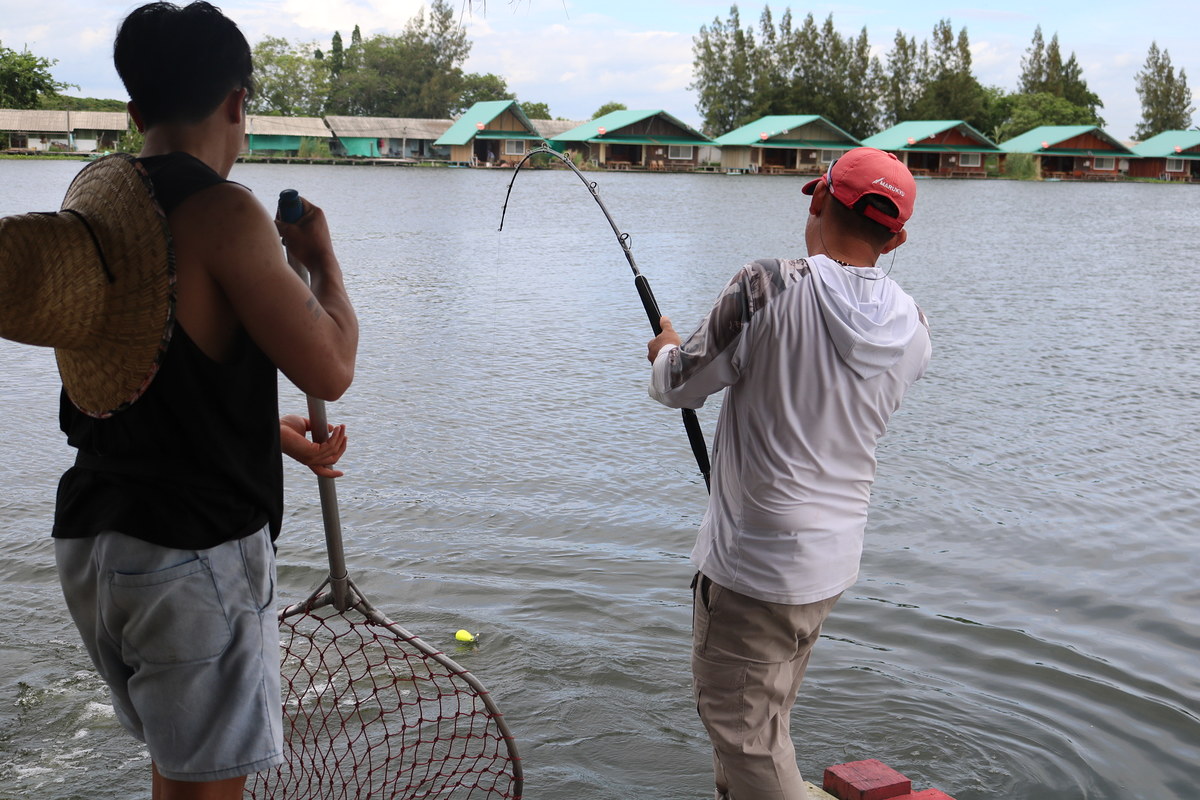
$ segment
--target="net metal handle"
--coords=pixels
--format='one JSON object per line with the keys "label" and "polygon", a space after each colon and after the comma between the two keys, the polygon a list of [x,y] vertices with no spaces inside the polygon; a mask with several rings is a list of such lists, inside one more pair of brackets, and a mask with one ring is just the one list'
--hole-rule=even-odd
{"label": "net metal handle", "polygon": [[[318,485],[326,544],[330,569],[329,582],[335,608],[341,612],[352,605],[350,583],[345,558],[335,479],[330,477],[318,476]],[[325,400],[310,395],[306,396],[313,441],[318,444],[324,443],[329,437]],[[278,208],[279,218],[285,222],[292,223],[298,221],[304,212],[298,192],[292,188],[280,192]],[[288,263],[308,286],[310,282],[308,269],[288,251],[287,256]]]}

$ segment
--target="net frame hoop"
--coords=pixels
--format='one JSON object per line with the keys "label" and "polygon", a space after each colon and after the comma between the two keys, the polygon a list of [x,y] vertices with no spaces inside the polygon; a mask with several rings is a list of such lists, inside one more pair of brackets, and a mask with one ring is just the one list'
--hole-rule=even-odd
{"label": "net frame hoop", "polygon": [[[350,609],[357,611],[369,622],[385,629],[445,668],[456,677],[461,679],[475,691],[492,719],[506,746],[511,767],[515,797],[520,798],[523,793],[523,768],[515,740],[501,712],[493,700],[490,691],[468,670],[448,656],[388,617],[368,600],[349,576],[338,580],[344,584],[345,596],[341,599],[331,578],[327,577],[307,599],[286,606],[278,612],[278,621],[281,625],[289,617],[306,614],[331,605],[340,616]],[[346,603],[345,609],[339,609],[339,600]]]}

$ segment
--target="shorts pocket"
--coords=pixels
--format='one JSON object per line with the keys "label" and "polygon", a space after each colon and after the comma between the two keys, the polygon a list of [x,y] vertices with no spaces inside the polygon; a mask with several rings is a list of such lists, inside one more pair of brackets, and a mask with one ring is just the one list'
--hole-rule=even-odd
{"label": "shorts pocket", "polygon": [[260,613],[274,605],[276,572],[273,547],[266,532],[261,531],[238,541],[242,556],[247,585],[256,608]]}
{"label": "shorts pocket", "polygon": [[205,660],[221,654],[231,642],[232,634],[209,564],[205,559],[197,558],[165,569],[147,573],[111,573],[109,588],[115,617],[108,621],[109,631],[120,640],[126,660],[135,664],[139,660],[153,664],[177,664]]}

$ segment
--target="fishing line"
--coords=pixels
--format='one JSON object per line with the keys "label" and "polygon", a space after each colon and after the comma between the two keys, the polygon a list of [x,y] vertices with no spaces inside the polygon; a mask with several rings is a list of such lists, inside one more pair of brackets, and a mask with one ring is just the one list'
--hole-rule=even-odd
{"label": "fishing line", "polygon": [[[654,333],[658,335],[662,330],[660,323],[662,315],[647,280],[638,268],[631,249],[630,236],[620,230],[599,194],[597,183],[585,177],[568,155],[556,151],[543,141],[538,147],[529,151],[516,165],[505,196],[498,232],[502,231],[509,201],[516,178],[527,161],[536,155],[543,154],[556,158],[574,172],[588,190],[600,208],[612,229],[634,276],[634,283]],[[709,458],[703,434],[694,410],[681,408],[683,422],[696,463],[705,481],[706,487],[711,491]]]}

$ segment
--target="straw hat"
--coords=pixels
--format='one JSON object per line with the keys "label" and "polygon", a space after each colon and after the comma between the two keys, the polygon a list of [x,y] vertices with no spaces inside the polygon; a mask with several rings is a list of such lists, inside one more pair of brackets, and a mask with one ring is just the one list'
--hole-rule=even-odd
{"label": "straw hat", "polygon": [[98,159],[83,169],[71,184],[59,212],[23,214],[0,219],[0,337],[28,344],[54,347],[63,384],[70,399],[84,414],[103,419],[128,407],[146,390],[159,368],[173,329],[175,273],[173,251],[165,216],[154,197],[150,179],[130,155],[118,154]]}

